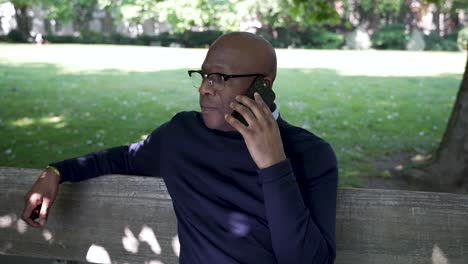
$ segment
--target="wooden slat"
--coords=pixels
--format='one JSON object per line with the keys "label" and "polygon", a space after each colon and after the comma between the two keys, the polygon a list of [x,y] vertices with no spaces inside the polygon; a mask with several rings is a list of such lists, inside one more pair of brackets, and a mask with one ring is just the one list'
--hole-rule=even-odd
{"label": "wooden slat", "polygon": [[[157,260],[163,263],[177,263],[177,228],[170,198],[161,179],[144,177],[132,177],[119,175],[105,176],[80,183],[66,183],[61,186],[58,198],[50,214],[48,225],[43,229],[31,229],[18,220],[24,204],[23,197],[39,174],[39,170],[0,167],[0,254],[41,257],[84,261],[96,259],[99,255],[94,252],[105,251],[112,263],[148,263]],[[454,194],[362,189],[340,189],[338,197],[337,220],[337,263],[468,263],[468,196]],[[157,244],[147,243],[148,239],[157,240]]]}

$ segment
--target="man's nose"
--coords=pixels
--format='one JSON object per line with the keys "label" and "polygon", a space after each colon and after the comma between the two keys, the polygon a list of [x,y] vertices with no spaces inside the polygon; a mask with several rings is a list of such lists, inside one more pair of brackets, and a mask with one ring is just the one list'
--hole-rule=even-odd
{"label": "man's nose", "polygon": [[214,95],[215,93],[215,91],[213,87],[208,79],[206,79],[201,83],[201,87],[200,85],[199,90],[200,94],[209,95]]}

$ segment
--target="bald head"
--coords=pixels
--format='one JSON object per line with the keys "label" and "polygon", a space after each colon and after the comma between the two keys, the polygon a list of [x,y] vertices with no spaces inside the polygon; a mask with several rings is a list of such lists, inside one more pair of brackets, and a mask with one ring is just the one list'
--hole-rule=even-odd
{"label": "bald head", "polygon": [[208,52],[204,65],[207,63],[212,63],[222,68],[224,63],[224,68],[230,68],[228,69],[221,69],[230,74],[238,74],[259,73],[265,75],[270,82],[272,83],[276,77],[276,71],[277,63],[275,50],[269,42],[262,37],[246,32],[232,32],[223,35],[213,42]]}
{"label": "bald head", "polygon": [[[276,76],[276,55],[274,50],[270,43],[263,38],[250,33],[240,32],[235,32],[223,35],[216,40],[209,49],[202,66],[202,72],[206,74],[212,74],[219,73],[227,75],[255,75],[259,74],[264,75],[263,80],[271,89]],[[226,131],[235,130],[225,121],[225,115],[232,113],[231,103],[236,102],[236,96],[246,94],[256,76],[240,76],[223,81],[215,90],[212,82],[202,81],[200,88],[199,86],[201,112],[205,125],[209,128]]]}

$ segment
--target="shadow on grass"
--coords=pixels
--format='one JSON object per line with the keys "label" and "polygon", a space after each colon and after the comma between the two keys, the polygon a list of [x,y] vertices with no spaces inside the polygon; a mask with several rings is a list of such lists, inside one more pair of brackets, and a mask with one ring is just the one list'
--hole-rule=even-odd
{"label": "shadow on grass", "polygon": [[[30,64],[12,65],[0,64],[0,128],[2,135],[0,142],[0,166],[9,166],[41,168],[49,162],[139,140],[180,111],[198,110],[198,91],[192,86],[185,69],[144,72],[109,70],[68,73],[53,64]],[[280,69],[274,86],[282,116],[291,123],[309,130],[324,138],[333,145],[340,163],[340,186],[365,186],[364,176],[376,174],[371,161],[373,157],[388,153],[401,152],[426,153],[433,151],[441,138],[462,77],[456,74],[450,75],[415,77],[391,77],[345,76],[332,69]]]}

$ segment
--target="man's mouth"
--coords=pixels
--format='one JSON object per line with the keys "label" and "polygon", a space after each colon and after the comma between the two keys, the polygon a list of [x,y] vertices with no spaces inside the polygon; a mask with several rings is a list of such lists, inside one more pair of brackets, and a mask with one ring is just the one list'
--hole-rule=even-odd
{"label": "man's mouth", "polygon": [[201,112],[204,113],[215,111],[218,108],[211,106],[205,106],[201,105],[200,108],[201,106]]}

